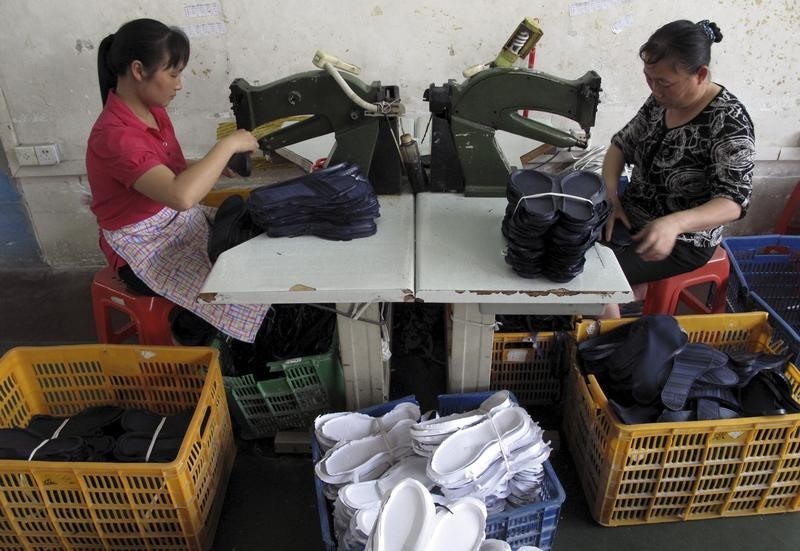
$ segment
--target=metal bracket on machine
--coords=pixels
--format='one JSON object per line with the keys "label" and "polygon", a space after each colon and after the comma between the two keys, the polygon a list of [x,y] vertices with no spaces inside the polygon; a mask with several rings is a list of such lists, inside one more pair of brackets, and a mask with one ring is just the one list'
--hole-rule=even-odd
{"label": "metal bracket on machine", "polygon": [[[325,134],[334,133],[335,144],[328,157],[328,165],[344,162],[356,163],[369,178],[377,194],[399,193],[404,180],[402,163],[397,144],[398,127],[397,114],[369,114],[358,106],[344,93],[334,77],[326,71],[312,71],[298,74],[261,86],[255,86],[240,78],[232,81],[230,98],[238,127],[252,130],[265,123],[290,116],[311,115],[306,119],[284,127],[259,139],[260,148],[266,153]],[[354,93],[366,102],[396,105],[400,102],[398,86],[383,86],[378,82],[366,84],[350,74],[345,73],[340,76]]]}

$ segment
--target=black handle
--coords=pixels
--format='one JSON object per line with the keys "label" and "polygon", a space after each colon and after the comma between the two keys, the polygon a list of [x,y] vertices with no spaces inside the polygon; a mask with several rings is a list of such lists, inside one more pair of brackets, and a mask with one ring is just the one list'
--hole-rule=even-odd
{"label": "black handle", "polygon": [[252,165],[250,155],[249,153],[235,153],[229,160],[227,166],[241,176],[246,177],[250,177],[252,170]]}

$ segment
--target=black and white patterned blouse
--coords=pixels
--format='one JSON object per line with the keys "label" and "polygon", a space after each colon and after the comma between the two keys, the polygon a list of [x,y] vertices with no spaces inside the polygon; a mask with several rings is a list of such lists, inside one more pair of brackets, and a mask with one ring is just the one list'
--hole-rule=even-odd
{"label": "black and white patterned blouse", "polygon": [[[743,217],[750,201],[754,164],[755,142],[753,124],[745,108],[733,94],[722,88],[720,92],[700,114],[686,124],[670,129],[665,125],[665,110],[650,96],[634,118],[612,138],[612,143],[622,150],[626,164],[634,165],[630,182],[622,199],[623,209],[636,232],[652,220],[675,212],[697,207],[716,197],[727,198],[741,205]],[[682,234],[677,238],[699,247],[717,246],[721,241],[722,226],[713,229]]]}

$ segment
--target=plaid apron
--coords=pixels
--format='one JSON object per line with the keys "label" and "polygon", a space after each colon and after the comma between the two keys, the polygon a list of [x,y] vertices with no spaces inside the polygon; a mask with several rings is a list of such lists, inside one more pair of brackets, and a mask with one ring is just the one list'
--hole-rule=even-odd
{"label": "plaid apron", "polygon": [[134,273],[155,292],[182,307],[193,312],[226,334],[244,342],[253,342],[260,327],[269,309],[269,305],[229,305],[199,304],[196,299],[212,267],[207,252],[209,232],[209,219],[213,219],[216,210],[202,205],[182,212],[166,207],[156,214],[145,220],[113,231],[103,230],[104,237],[115,252],[129,264]]}

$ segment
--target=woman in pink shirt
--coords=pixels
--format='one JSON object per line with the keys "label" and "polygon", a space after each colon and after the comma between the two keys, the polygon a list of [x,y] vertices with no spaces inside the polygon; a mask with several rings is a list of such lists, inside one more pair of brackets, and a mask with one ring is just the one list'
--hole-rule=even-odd
{"label": "woman in pink shirt", "polygon": [[181,30],[151,19],[138,19],[125,24],[115,33],[103,39],[98,50],[98,74],[104,107],[90,134],[86,158],[87,173],[93,197],[91,207],[100,228],[100,245],[110,264],[134,290],[154,292],[191,311],[228,335],[242,341],[252,342],[268,310],[269,305],[220,305],[198,304],[196,298],[211,266],[207,253],[208,234],[215,210],[198,205],[216,183],[233,154],[256,151],[259,143],[249,131],[239,130],[217,142],[202,159],[187,164],[166,109],[182,88],[181,75],[189,60],[190,48],[188,38]]}

